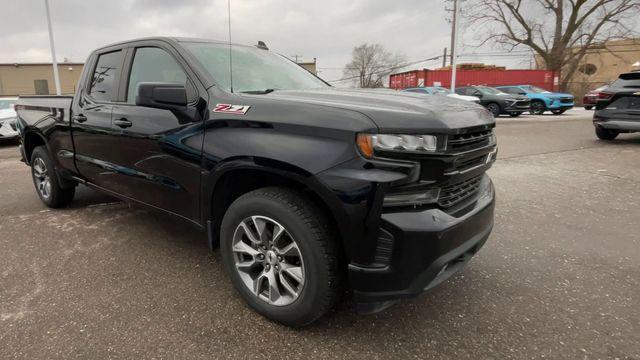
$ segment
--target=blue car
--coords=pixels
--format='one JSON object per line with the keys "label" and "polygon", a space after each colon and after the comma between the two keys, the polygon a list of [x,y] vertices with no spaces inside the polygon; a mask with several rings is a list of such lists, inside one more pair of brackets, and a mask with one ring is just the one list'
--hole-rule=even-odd
{"label": "blue car", "polygon": [[501,86],[496,88],[502,91],[510,94],[527,96],[531,101],[530,113],[536,115],[541,115],[546,111],[550,111],[557,116],[574,107],[574,95],[563,93],[553,93],[539,87],[528,85],[514,85],[512,86]]}

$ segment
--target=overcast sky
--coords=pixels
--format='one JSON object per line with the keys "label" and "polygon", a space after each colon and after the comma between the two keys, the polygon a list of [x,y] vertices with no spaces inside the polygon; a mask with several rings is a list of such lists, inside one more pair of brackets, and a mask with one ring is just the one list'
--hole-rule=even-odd
{"label": "overcast sky", "polygon": [[[450,42],[450,28],[444,0],[405,0],[383,1],[359,0],[326,0],[320,1],[298,0],[231,0],[232,37],[234,42],[252,44],[263,39],[272,50],[288,56],[301,55],[306,61],[316,57],[318,61],[319,75],[327,81],[342,78],[342,69],[349,60],[352,48],[362,43],[380,43],[390,51],[404,54],[410,62],[439,55]],[[92,49],[109,43],[133,38],[158,35],[199,37],[227,40],[227,1],[222,0],[50,0],[58,62],[66,57],[71,61],[83,62]],[[0,17],[0,63],[51,61],[45,14],[44,0],[3,1]],[[511,66],[528,66],[528,59],[486,59],[473,59]],[[438,66],[438,61],[411,66],[415,68]],[[474,38],[467,30],[464,43],[472,43]],[[463,52],[473,52],[477,49],[467,48]]]}

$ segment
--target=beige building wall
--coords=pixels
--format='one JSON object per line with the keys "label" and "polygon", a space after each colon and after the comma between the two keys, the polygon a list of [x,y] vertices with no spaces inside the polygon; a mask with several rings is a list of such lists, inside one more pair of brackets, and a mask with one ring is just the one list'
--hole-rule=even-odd
{"label": "beige building wall", "polygon": [[629,40],[612,41],[589,50],[572,79],[569,88],[573,94],[581,98],[587,92],[603,85],[611,83],[617,78],[619,74],[635,70],[639,70],[640,66],[634,66],[634,64],[640,63],[640,39],[627,39]]}
{"label": "beige building wall", "polygon": [[316,60],[314,57],[313,62],[298,62],[298,64],[310,72],[317,75]]}
{"label": "beige building wall", "polygon": [[[36,89],[35,80],[47,80],[47,85],[49,94],[56,94],[53,76],[53,68],[51,64],[41,63],[35,64],[0,64],[0,96],[32,95],[36,95]],[[83,63],[58,63],[58,69],[62,94],[72,94],[74,93],[83,68]]]}

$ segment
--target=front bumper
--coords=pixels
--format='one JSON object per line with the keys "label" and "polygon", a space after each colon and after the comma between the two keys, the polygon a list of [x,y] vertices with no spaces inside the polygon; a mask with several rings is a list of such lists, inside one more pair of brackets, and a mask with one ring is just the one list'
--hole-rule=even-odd
{"label": "front bumper", "polygon": [[574,102],[562,102],[559,100],[554,100],[547,104],[548,111],[549,110],[568,110],[573,108],[574,106]]}
{"label": "front bumper", "polygon": [[430,209],[422,211],[383,213],[382,218],[382,226],[393,238],[393,247],[391,259],[388,266],[381,268],[373,268],[358,266],[353,264],[349,265],[349,274],[353,292],[353,298],[360,312],[375,312],[383,309],[394,300],[416,296],[442,282],[460,270],[483,245],[489,236],[493,226],[493,217],[495,198],[493,186],[489,177],[484,175],[483,186],[474,202],[470,205],[471,209],[458,218],[438,209]]}
{"label": "front bumper", "polygon": [[530,101],[517,101],[519,102],[511,103],[506,103],[503,108],[503,111],[507,113],[518,112],[525,112],[530,110]]}

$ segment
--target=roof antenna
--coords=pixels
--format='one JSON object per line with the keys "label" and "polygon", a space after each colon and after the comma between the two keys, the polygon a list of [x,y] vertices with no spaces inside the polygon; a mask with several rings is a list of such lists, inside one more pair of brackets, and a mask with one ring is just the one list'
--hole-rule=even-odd
{"label": "roof antenna", "polygon": [[230,4],[231,0],[228,0],[228,27],[229,49],[229,59],[230,81],[230,90],[233,94],[233,76],[232,57],[232,53],[231,32],[231,15]]}

